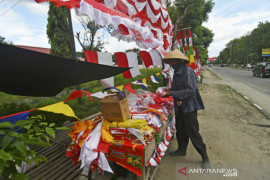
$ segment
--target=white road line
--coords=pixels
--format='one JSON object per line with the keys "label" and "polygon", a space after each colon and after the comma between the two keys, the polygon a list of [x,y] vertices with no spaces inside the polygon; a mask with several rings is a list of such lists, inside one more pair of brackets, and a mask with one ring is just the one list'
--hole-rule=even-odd
{"label": "white road line", "polygon": [[262,108],[256,104],[253,105],[255,106],[261,110],[262,110]]}
{"label": "white road line", "polygon": [[250,99],[246,96],[242,96],[246,99],[248,100]]}

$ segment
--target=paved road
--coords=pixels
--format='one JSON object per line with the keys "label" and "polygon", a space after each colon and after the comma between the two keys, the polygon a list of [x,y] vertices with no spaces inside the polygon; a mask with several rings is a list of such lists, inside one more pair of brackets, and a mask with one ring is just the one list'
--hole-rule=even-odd
{"label": "paved road", "polygon": [[238,90],[242,94],[246,96],[256,103],[258,105],[263,108],[266,112],[270,114],[270,78],[265,78],[253,77],[251,71],[238,70],[225,67],[218,67],[215,66],[211,67],[207,67],[220,77],[222,78],[222,83],[228,84],[229,85]]}

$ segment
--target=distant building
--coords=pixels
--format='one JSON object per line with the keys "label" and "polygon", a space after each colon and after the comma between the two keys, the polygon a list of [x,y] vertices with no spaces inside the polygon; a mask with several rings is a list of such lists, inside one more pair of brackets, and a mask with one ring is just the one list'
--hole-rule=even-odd
{"label": "distant building", "polygon": [[20,48],[21,48],[30,50],[39,52],[43,53],[50,54],[50,49],[48,48],[35,47],[31,46],[19,45],[13,45]]}

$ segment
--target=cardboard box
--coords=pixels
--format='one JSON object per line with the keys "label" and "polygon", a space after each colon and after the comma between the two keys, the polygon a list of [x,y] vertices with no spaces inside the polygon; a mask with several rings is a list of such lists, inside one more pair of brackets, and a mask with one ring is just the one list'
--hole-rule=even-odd
{"label": "cardboard box", "polygon": [[118,92],[113,94],[115,94],[116,95],[111,95],[100,99],[100,103],[102,111],[104,115],[104,119],[108,121],[116,121],[121,122],[125,121],[130,118],[130,113],[128,103],[126,98],[122,97],[122,95]]}

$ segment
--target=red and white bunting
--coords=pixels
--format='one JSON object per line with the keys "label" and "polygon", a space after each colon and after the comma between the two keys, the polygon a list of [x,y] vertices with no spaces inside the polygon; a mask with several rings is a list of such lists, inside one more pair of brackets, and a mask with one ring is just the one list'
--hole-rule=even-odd
{"label": "red and white bunting", "polygon": [[135,52],[129,52],[125,53],[121,52],[116,52],[115,55],[117,61],[118,67],[132,67],[131,69],[123,73],[123,77],[127,79],[129,79],[141,74],[139,68],[138,64],[137,53]]}
{"label": "red and white bunting", "polygon": [[161,58],[158,52],[153,50],[149,52],[145,51],[140,51],[139,53],[141,56],[146,68],[147,68],[152,65],[155,66],[160,66],[162,65]]}
{"label": "red and white bunting", "polygon": [[70,9],[75,7],[79,8],[77,7],[80,7],[80,4],[81,0],[34,0],[38,3],[47,2],[49,1],[53,3],[54,3],[54,5],[58,7],[63,6],[65,6]]}
{"label": "red and white bunting", "polygon": [[[92,51],[84,51],[87,62],[89,62],[99,64],[107,65],[112,66],[113,64],[112,58],[112,54],[111,53],[107,53]],[[110,77],[105,79],[100,80],[101,84],[106,88],[110,87],[114,87],[114,77]]]}

